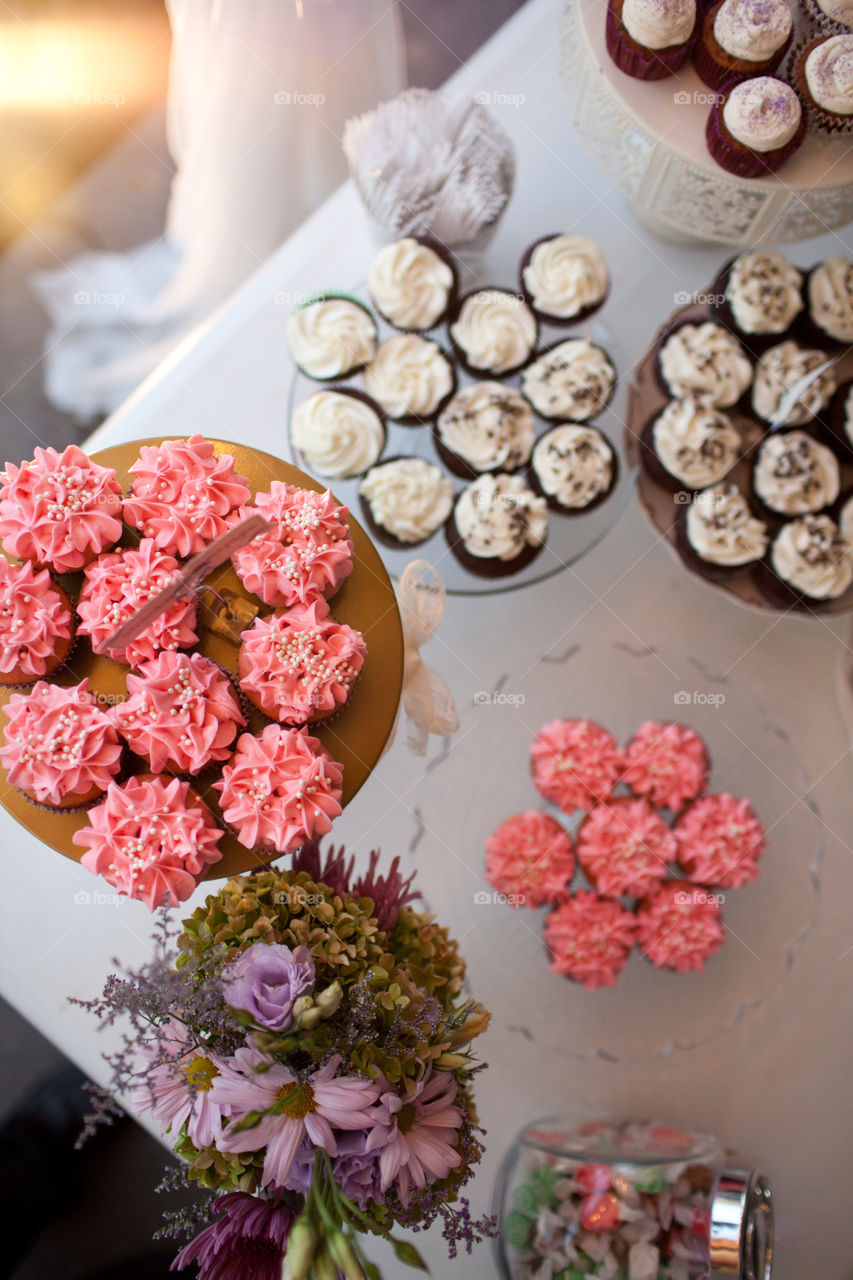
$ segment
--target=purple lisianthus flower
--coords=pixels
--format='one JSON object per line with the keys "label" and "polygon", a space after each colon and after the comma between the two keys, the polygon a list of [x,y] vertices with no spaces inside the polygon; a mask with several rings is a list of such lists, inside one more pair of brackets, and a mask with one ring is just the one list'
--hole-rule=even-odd
{"label": "purple lisianthus flower", "polygon": [[197,1280],[281,1280],[283,1256],[296,1214],[287,1204],[263,1199],[243,1192],[233,1192],[218,1198],[214,1206],[215,1221],[191,1241],[172,1262],[171,1271],[183,1271],[194,1262],[198,1265]]}
{"label": "purple lisianthus flower", "polygon": [[295,1001],[301,996],[312,993],[315,982],[315,967],[307,947],[297,947],[294,951],[285,945],[257,942],[240,954],[224,971],[222,980],[227,1003],[233,1008],[244,1011],[259,1025],[277,1032],[288,1030],[292,1024],[292,1011]]}
{"label": "purple lisianthus flower", "polygon": [[353,1132],[340,1135],[337,1142],[338,1154],[333,1163],[333,1177],[344,1195],[364,1210],[370,1201],[384,1202],[381,1186],[380,1147],[366,1152],[367,1134],[363,1132]]}

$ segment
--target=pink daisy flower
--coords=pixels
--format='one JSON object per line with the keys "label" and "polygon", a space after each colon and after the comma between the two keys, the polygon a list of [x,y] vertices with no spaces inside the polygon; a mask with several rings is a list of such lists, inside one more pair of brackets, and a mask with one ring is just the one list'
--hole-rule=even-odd
{"label": "pink daisy flower", "polygon": [[462,1122],[462,1111],[454,1104],[457,1093],[457,1082],[449,1072],[435,1072],[424,1076],[413,1093],[403,1099],[393,1091],[382,1093],[378,1110],[381,1117],[366,1144],[367,1151],[381,1147],[380,1164],[381,1185],[383,1192],[394,1182],[402,1204],[407,1204],[411,1185],[420,1188],[433,1181],[445,1178],[451,1169],[463,1163],[459,1152],[452,1146]]}
{"label": "pink daisy flower", "polygon": [[[237,1050],[216,1079],[212,1090],[216,1104],[229,1111],[231,1120],[217,1144],[221,1151],[233,1154],[265,1150],[261,1185],[285,1186],[297,1154],[304,1139],[333,1156],[338,1153],[334,1130],[353,1131],[371,1128],[375,1122],[374,1114],[369,1110],[379,1097],[379,1085],[358,1077],[335,1076],[342,1058],[334,1056],[320,1069],[300,1079],[282,1065],[248,1048]],[[259,1123],[250,1128],[240,1128],[240,1120],[251,1112],[263,1112]]]}
{"label": "pink daisy flower", "polygon": [[139,1113],[149,1110],[160,1120],[164,1132],[177,1131],[186,1123],[188,1136],[197,1149],[219,1144],[226,1115],[211,1090],[224,1064],[212,1054],[206,1054],[196,1045],[188,1043],[186,1027],[173,1018],[147,1051],[147,1056],[156,1064],[133,1092],[132,1104]]}

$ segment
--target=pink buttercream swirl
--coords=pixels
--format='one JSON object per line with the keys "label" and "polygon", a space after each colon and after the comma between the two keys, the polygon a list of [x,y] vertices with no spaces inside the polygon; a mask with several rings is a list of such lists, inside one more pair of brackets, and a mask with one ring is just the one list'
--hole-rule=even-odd
{"label": "pink buttercream swirl", "polygon": [[353,550],[347,524],[348,508],[337,505],[329,491],[320,493],[273,481],[268,493],[257,493],[253,505],[243,508],[245,515],[259,513],[276,526],[239,549],[232,557],[234,568],[246,588],[269,604],[278,607],[310,602],[320,596],[331,596],[351,572]]}
{"label": "pink buttercream swirl", "polygon": [[121,784],[111,783],[104,801],[88,813],[89,825],[73,835],[74,844],[88,848],[81,858],[82,865],[114,886],[120,893],[144,902],[152,911],[168,902],[173,905],[188,899],[206,870],[220,860],[219,840],[223,832],[215,826],[213,815],[184,781],[177,778],[142,776]]}
{"label": "pink buttercream swirl", "polygon": [[686,881],[666,880],[640,903],[637,911],[638,945],[646,958],[655,966],[683,973],[702,969],[706,960],[718,950],[725,940],[720,904],[715,896]]}
{"label": "pink buttercream swirl", "polygon": [[578,808],[588,808],[597,801],[605,799],[611,794],[623,768],[623,754],[612,735],[594,722],[585,719],[553,721],[543,726],[536,735],[531,751],[534,783],[541,794],[569,813]]}
{"label": "pink buttercream swirl", "polygon": [[76,571],[106,548],[113,546],[121,535],[121,491],[113,469],[98,466],[77,445],[70,445],[59,455],[53,448],[35,449],[35,460],[16,466],[8,462],[0,475],[0,533],[5,551],[11,556],[49,566],[60,573]]}
{"label": "pink buttercream swirl", "polygon": [[0,753],[10,784],[34,795],[39,802],[60,806],[71,797],[88,797],[93,791],[104,791],[119,769],[122,747],[108,714],[102,710],[88,688],[88,680],[84,679],[77,686],[65,687],[43,681],[37,682],[29,692],[12,694],[4,710],[8,720]]}
{"label": "pink buttercream swirl", "polygon": [[532,908],[552,904],[567,900],[575,863],[573,848],[569,835],[555,819],[534,809],[508,818],[488,837],[486,845],[486,876],[497,892],[506,896],[510,907],[523,905]]}
{"label": "pink buttercream swirl", "polygon": [[221,781],[212,784],[221,793],[220,804],[225,820],[235,831],[238,839],[244,846],[286,853],[294,851],[310,840],[329,833],[333,820],[341,814],[342,768],[306,729],[283,729],[276,725],[268,725],[258,737],[242,734],[230,763],[224,766]]}
{"label": "pink buttercream swirl", "polygon": [[547,918],[544,934],[551,961],[550,970],[582,983],[588,991],[604,986],[615,987],[619,975],[626,963],[636,935],[636,923],[633,914],[618,903],[590,892],[580,891],[555,909]]}
{"label": "pink buttercream swirl", "polygon": [[155,774],[168,769],[196,774],[210,762],[226,760],[239,727],[246,724],[228,678],[211,660],[198,653],[187,654],[164,651],[127,677],[128,699],[114,711],[115,726],[135,753],[148,759]]}
{"label": "pink buttercream swirl", "polygon": [[31,563],[14,566],[0,556],[0,672],[6,674],[16,671],[35,677],[43,675],[60,642],[69,641],[72,635],[71,614],[66,602],[52,583],[48,571],[35,572]]}
{"label": "pink buttercream swirl", "polygon": [[134,478],[129,496],[124,503],[124,517],[128,524],[141,530],[159,549],[184,558],[203,550],[207,544],[225,531],[233,521],[229,517],[250,500],[251,492],[244,478],[236,474],[234,460],[230,454],[215,455],[213,443],[196,434],[188,438],[165,441],[160,446],[142,446],[138,460],[129,469]]}
{"label": "pink buttercream swirl", "polygon": [[765,848],[764,829],[748,801],[726,793],[699,797],[677,821],[674,830],[677,846],[677,859],[691,880],[703,884],[732,888],[738,888],[755,880],[759,872],[758,861]]}
{"label": "pink buttercream swirl", "polygon": [[239,660],[240,686],[249,696],[258,700],[262,710],[272,718],[294,725],[325,717],[344,704],[362,668],[368,650],[360,632],[331,618],[325,601],[318,600],[309,605],[297,605],[289,610],[258,618],[250,629],[243,632]]}
{"label": "pink buttercream swirl", "polygon": [[668,864],[676,860],[676,841],[669,827],[646,800],[618,797],[593,809],[581,824],[577,839],[578,858],[584,871],[599,893],[609,897],[644,897],[666,876]]}
{"label": "pink buttercream swirl", "polygon": [[626,749],[626,766],[623,780],[637,793],[646,797],[654,804],[677,811],[702,791],[708,779],[709,765],[707,753],[701,738],[694,731],[675,723],[662,723],[647,721],[640,726]]}
{"label": "pink buttercream swirl", "polygon": [[[146,601],[173,581],[181,567],[175,558],[158,550],[152,539],[143,539],[135,549],[125,549],[103,555],[86,568],[84,584],[77,605],[81,633],[89,636],[96,651]],[[196,606],[193,598],[172,602],[125,650],[108,650],[108,656],[135,666],[154,657],[159,650],[189,647],[197,641],[195,629]]]}

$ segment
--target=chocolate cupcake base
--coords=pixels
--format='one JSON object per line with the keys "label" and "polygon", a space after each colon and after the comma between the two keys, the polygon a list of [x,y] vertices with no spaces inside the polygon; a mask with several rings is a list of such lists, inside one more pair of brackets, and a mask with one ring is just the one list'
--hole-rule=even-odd
{"label": "chocolate cupcake base", "polygon": [[623,5],[621,0],[609,0],[606,17],[605,36],[607,50],[615,65],[626,74],[639,80],[652,81],[664,79],[678,71],[689,55],[696,32],[696,26],[689,40],[680,44],[654,50],[643,47],[631,38],[624,26],[621,19]]}
{"label": "chocolate cupcake base", "polygon": [[479,577],[496,579],[510,576],[529,566],[542,551],[546,542],[536,545],[526,544],[520,553],[510,560],[501,560],[496,557],[480,557],[472,555],[466,548],[457,528],[452,512],[445,525],[445,532],[448,545],[453,555],[462,566]]}
{"label": "chocolate cupcake base", "polygon": [[540,237],[529,245],[525,251],[520,262],[518,278],[519,290],[539,323],[559,328],[567,328],[579,325],[601,309],[609,297],[610,289],[610,282],[600,299],[580,309],[570,316],[559,316],[537,308],[531,294],[524,281],[524,271],[529,264],[534,251],[539,245],[559,237],[560,233],[554,233]]}
{"label": "chocolate cupcake base", "polygon": [[689,541],[687,534],[687,520],[690,504],[685,503],[680,505],[677,511],[675,523],[675,547],[684,565],[693,572],[711,582],[727,582],[734,578],[750,573],[758,561],[752,561],[739,565],[720,565],[707,560],[697,553]]}

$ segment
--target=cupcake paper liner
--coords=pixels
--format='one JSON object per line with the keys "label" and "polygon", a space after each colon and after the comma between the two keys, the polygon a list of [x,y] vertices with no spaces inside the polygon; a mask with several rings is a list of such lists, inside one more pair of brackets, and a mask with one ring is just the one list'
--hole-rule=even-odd
{"label": "cupcake paper liner", "polygon": [[[853,133],[853,115],[845,117],[826,112],[817,105],[809,94],[805,78],[804,64],[806,55],[823,37],[811,35],[798,41],[791,50],[788,62],[788,79],[803,101],[808,133],[812,135],[844,136]],[[851,31],[836,31],[830,34],[842,34],[853,35]]]}
{"label": "cupcake paper liner", "polygon": [[804,108],[799,128],[786,145],[769,152],[756,152],[735,141],[725,128],[722,116],[728,90],[734,86],[727,82],[726,88],[712,107],[706,125],[706,142],[711,156],[721,168],[741,178],[764,178],[779,168],[792,156],[802,143],[806,130],[806,112]]}

